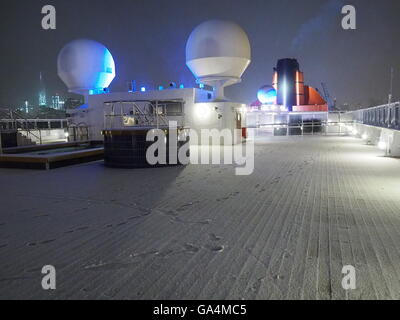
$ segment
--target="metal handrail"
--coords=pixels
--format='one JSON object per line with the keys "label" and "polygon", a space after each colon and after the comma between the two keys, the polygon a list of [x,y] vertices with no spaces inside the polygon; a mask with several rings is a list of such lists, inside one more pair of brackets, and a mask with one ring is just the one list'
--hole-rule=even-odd
{"label": "metal handrail", "polygon": [[72,123],[69,124],[68,129],[68,133],[70,129],[73,129],[74,141],[78,141],[77,138],[76,132],[77,133],[76,129],[81,129],[79,130],[85,129],[86,131],[86,135],[81,134],[80,137],[85,136],[86,136],[86,139],[80,139],[79,141],[83,141],[87,140],[88,141],[90,140],[89,127],[86,122],[81,122],[77,124],[76,124],[72,122]]}
{"label": "metal handrail", "polygon": [[[40,144],[42,144],[42,141],[41,132],[39,128],[36,129],[39,131],[39,135],[34,134],[29,128],[29,120],[21,113],[16,110],[6,109],[2,109],[1,111],[8,116],[11,121],[12,127],[14,130],[21,131],[26,131],[27,133],[28,138],[33,137],[34,137],[39,140]],[[18,128],[18,123],[20,123],[22,128]],[[25,124],[25,129],[24,127]]]}
{"label": "metal handrail", "polygon": [[[105,107],[104,116],[104,127],[108,129],[114,128],[114,119],[119,118],[122,120],[129,115],[136,116],[138,121],[137,127],[150,126],[156,126],[157,128],[161,125],[168,126],[168,121],[165,115],[159,113],[159,107],[158,105],[159,101],[141,100],[135,100],[133,101],[110,101],[104,103]],[[131,105],[130,114],[126,114],[126,110],[125,106]],[[168,102],[182,102],[182,100],[168,100]],[[139,106],[139,103],[144,103],[147,104],[143,107]],[[152,109],[152,112],[147,112],[149,107]],[[107,110],[107,107],[111,107],[111,110]]]}

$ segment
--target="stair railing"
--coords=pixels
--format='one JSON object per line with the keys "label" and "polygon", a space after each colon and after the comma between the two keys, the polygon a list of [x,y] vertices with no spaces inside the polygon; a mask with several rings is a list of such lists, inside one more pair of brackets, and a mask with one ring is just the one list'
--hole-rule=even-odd
{"label": "stair railing", "polygon": [[[39,141],[40,144],[42,144],[42,138],[41,131],[39,128],[35,128],[39,133],[38,135],[32,132],[30,128],[29,127],[29,122],[27,118],[20,112],[16,110],[6,109],[0,109],[1,114],[6,115],[6,119],[12,120],[11,121],[11,128],[18,131],[24,131],[27,133],[27,137],[32,140],[31,137],[32,137]],[[20,127],[17,125],[20,124]]]}

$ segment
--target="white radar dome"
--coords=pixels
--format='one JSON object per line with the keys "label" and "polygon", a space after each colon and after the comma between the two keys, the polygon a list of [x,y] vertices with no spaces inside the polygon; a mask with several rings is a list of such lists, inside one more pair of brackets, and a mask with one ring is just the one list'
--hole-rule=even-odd
{"label": "white radar dome", "polygon": [[263,104],[276,104],[277,102],[277,92],[273,87],[269,85],[265,85],[258,90],[257,95],[258,100]]}
{"label": "white radar dome", "polygon": [[244,30],[237,24],[229,21],[219,20],[211,20],[203,23],[196,27],[191,34],[187,42],[186,49],[186,61],[187,65],[199,82],[214,87],[216,99],[224,99],[223,94],[223,87],[240,82],[243,74],[251,62],[251,49],[248,37]]}
{"label": "white radar dome", "polygon": [[69,89],[70,92],[86,95],[93,91],[101,90],[108,87],[115,77],[115,65],[114,60],[109,50],[102,44],[92,40],[80,39],[71,42],[64,46],[58,56],[58,75]]}

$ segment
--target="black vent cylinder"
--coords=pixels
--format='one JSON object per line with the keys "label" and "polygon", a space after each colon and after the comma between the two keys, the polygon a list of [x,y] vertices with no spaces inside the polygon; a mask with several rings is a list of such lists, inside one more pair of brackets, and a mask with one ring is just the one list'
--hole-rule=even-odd
{"label": "black vent cylinder", "polygon": [[278,105],[282,105],[286,107],[289,111],[293,111],[293,106],[295,106],[297,102],[296,99],[296,74],[299,70],[299,62],[295,59],[282,59],[278,61],[276,70],[278,76],[277,101]]}
{"label": "black vent cylinder", "polygon": [[[158,167],[174,165],[181,165],[178,155],[180,148],[189,142],[189,135],[185,135],[185,139],[179,139],[175,141],[170,141],[171,139],[168,129],[164,129],[166,136],[166,164],[160,164],[152,165],[147,162],[146,154],[148,149],[154,142],[146,141],[147,133],[155,128],[137,128],[133,129],[111,130],[103,130],[104,140],[104,157],[105,165],[109,167],[124,168],[135,168]],[[169,156],[169,149],[170,143],[176,143],[177,147],[176,154],[177,163],[171,163]],[[190,156],[190,150],[187,151],[187,156]]]}

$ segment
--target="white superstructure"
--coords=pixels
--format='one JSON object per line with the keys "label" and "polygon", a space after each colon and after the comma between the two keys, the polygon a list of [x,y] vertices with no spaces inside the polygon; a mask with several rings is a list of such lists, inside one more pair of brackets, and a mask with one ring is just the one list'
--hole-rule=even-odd
{"label": "white superstructure", "polygon": [[151,110],[154,114],[161,115],[164,120],[177,122],[178,126],[196,130],[198,134],[204,129],[231,130],[234,144],[241,142],[245,127],[246,105],[241,103],[229,102],[224,95],[224,87],[240,82],[243,74],[251,61],[251,50],[248,37],[241,27],[232,22],[219,20],[210,20],[196,27],[187,41],[186,54],[187,65],[193,73],[198,83],[210,86],[214,89],[210,90],[195,88],[173,88],[164,90],[148,90],[108,93],[104,91],[110,84],[115,75],[115,65],[111,54],[105,46],[96,42],[88,40],[79,40],[72,42],[64,47],[59,56],[58,61],[59,76],[72,92],[79,93],[86,95],[86,104],[80,108],[69,112],[70,116],[70,121],[73,126],[84,126],[88,128],[89,138],[95,140],[102,139],[101,131],[108,128],[109,124],[105,120],[105,114],[110,115],[118,114],[114,119],[122,126],[128,126],[143,125],[144,116],[139,113]]}

